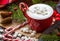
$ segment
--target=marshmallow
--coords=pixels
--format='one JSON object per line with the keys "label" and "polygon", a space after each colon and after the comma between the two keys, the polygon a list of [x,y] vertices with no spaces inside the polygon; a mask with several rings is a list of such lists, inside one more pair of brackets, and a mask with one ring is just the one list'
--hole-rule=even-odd
{"label": "marshmallow", "polygon": [[24,40],[25,40],[25,36],[22,36],[21,39]]}
{"label": "marshmallow", "polygon": [[36,31],[34,31],[32,32],[36,34]]}
{"label": "marshmallow", "polygon": [[17,37],[18,33],[19,32],[15,32],[13,36],[13,37]]}
{"label": "marshmallow", "polygon": [[23,31],[23,28],[21,28],[20,31]]}
{"label": "marshmallow", "polygon": [[23,34],[18,34],[19,37],[23,36],[21,35]]}
{"label": "marshmallow", "polygon": [[20,41],[21,40],[20,37],[15,38]]}
{"label": "marshmallow", "polygon": [[2,29],[0,29],[0,32],[4,32],[4,30]]}
{"label": "marshmallow", "polygon": [[34,38],[31,38],[31,41],[35,41]]}
{"label": "marshmallow", "polygon": [[38,41],[38,39],[35,39],[35,41]]}
{"label": "marshmallow", "polygon": [[35,36],[35,33],[31,33],[31,36]]}
{"label": "marshmallow", "polygon": [[29,32],[28,29],[29,28],[23,28],[23,32]]}
{"label": "marshmallow", "polygon": [[32,33],[32,30],[29,30],[29,33]]}
{"label": "marshmallow", "polygon": [[25,36],[25,41],[29,39],[27,38],[29,37]]}
{"label": "marshmallow", "polygon": [[4,36],[0,34],[0,38],[1,40]]}
{"label": "marshmallow", "polygon": [[24,29],[29,30],[29,28],[27,27]]}
{"label": "marshmallow", "polygon": [[28,33],[29,31],[28,30],[24,31]]}

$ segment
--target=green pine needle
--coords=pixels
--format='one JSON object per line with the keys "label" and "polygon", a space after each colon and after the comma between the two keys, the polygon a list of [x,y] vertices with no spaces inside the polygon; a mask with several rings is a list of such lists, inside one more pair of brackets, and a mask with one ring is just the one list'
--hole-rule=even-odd
{"label": "green pine needle", "polygon": [[[26,19],[25,18],[21,10],[20,10],[18,5],[16,4],[10,4],[12,5],[8,6],[9,11],[13,11],[11,12],[13,13],[11,17],[18,22],[22,22]],[[14,9],[16,6],[17,10],[15,11]]]}
{"label": "green pine needle", "polygon": [[58,36],[57,36],[53,34],[54,35],[43,35],[39,38],[43,39],[43,41],[58,41],[59,40]]}

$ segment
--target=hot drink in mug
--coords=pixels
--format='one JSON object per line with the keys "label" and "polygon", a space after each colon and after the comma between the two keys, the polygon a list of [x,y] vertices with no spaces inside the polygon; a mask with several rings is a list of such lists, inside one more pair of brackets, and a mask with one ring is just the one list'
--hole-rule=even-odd
{"label": "hot drink in mug", "polygon": [[[42,32],[46,29],[52,24],[53,16],[52,17],[53,13],[53,8],[50,6],[46,4],[36,4],[29,7],[24,3],[20,3],[19,6],[22,11],[28,22],[28,24],[32,30],[34,30],[38,32]],[[24,7],[25,8],[22,7],[23,5]]]}

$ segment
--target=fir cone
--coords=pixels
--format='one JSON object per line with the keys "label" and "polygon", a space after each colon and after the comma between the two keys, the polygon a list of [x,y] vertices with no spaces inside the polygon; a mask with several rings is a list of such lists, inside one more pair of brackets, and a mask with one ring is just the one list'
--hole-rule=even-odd
{"label": "fir cone", "polygon": [[12,22],[12,18],[10,17],[6,17],[8,18],[4,18],[1,22],[1,24],[8,24]]}
{"label": "fir cone", "polygon": [[5,18],[11,16],[12,12],[2,11],[0,12],[2,13],[0,13],[3,18]]}

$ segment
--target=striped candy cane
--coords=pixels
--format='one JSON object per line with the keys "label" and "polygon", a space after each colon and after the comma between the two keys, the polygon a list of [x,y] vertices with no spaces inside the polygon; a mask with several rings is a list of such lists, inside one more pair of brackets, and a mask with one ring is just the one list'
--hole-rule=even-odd
{"label": "striped candy cane", "polygon": [[3,39],[6,40],[12,40],[13,36],[11,35],[15,30],[24,26],[28,24],[27,20],[26,22],[25,22],[22,24],[21,24],[14,28],[10,27],[6,29],[5,30],[5,34],[2,35],[4,36]]}

